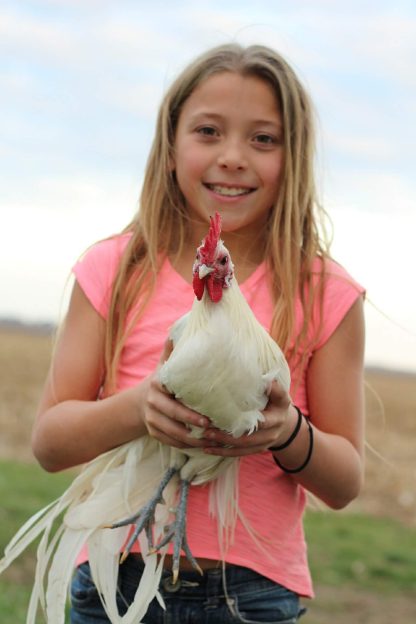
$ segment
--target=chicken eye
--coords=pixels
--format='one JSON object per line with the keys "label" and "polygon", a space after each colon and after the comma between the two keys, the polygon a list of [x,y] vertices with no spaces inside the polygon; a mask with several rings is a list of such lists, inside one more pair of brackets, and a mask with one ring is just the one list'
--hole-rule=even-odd
{"label": "chicken eye", "polygon": [[225,256],[220,260],[220,264],[222,265],[226,265],[228,261],[228,257],[226,256]]}

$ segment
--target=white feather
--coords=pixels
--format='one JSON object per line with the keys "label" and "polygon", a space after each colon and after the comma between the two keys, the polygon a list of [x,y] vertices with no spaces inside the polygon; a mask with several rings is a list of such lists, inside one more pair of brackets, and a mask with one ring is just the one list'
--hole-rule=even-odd
{"label": "white feather", "polygon": [[290,373],[285,359],[279,348],[255,317],[235,282],[229,288],[225,290],[220,303],[212,303],[206,293],[201,301],[195,300],[191,313],[182,318],[173,326],[172,333],[175,337],[175,347],[171,355],[160,371],[161,382],[181,401],[186,405],[210,418],[214,425],[237,436],[253,431],[262,419],[261,411],[265,408],[268,398],[267,393],[271,378],[277,378],[287,391],[290,384]]}
{"label": "white feather", "polygon": [[65,614],[65,608],[69,586],[71,580],[76,559],[81,549],[88,537],[89,531],[74,531],[70,529],[66,529],[62,535],[51,563],[48,578],[48,584],[46,594],[46,609],[47,621],[54,624],[64,624]]}
{"label": "white feather", "polygon": [[224,558],[228,547],[234,542],[234,531],[238,515],[239,506],[238,495],[238,485],[239,459],[233,461],[229,461],[227,466],[216,479],[211,482],[210,489],[209,509],[212,516],[217,517],[218,535],[222,557]]}
{"label": "white feather", "polygon": [[[287,392],[290,386],[290,372],[285,358],[279,347],[257,320],[234,279],[228,288],[224,289],[221,301],[213,304],[205,290],[202,300],[195,299],[191,312],[183,316],[174,324],[170,335],[174,344],[173,352],[161,368],[159,375],[162,384],[179,400],[192,409],[208,417],[216,427],[226,431],[237,437],[254,431],[263,419],[262,411],[267,405],[271,382],[276,379]],[[181,477],[197,484],[218,480],[211,484],[210,510],[217,517],[220,543],[223,552],[232,538],[238,512],[238,461],[232,458],[224,458],[206,455],[198,449],[187,449],[178,452],[187,456],[188,460],[183,466],[180,473]],[[198,438],[202,431],[193,426],[193,435]]]}

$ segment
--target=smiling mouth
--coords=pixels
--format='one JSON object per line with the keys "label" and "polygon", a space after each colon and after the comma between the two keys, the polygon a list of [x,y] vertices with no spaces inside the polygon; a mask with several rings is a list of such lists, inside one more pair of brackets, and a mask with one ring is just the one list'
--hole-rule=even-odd
{"label": "smiling mouth", "polygon": [[253,188],[241,187],[235,186],[237,187],[232,187],[213,184],[208,184],[208,183],[204,185],[209,189],[218,194],[229,197],[234,197],[246,195],[253,192],[255,189]]}

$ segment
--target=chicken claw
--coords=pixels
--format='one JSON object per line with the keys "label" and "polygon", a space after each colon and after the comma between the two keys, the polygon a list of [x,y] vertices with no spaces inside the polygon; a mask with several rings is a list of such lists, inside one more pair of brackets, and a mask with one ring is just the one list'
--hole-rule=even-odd
{"label": "chicken claw", "polygon": [[190,484],[190,481],[181,478],[180,485],[180,496],[178,505],[176,511],[176,519],[167,528],[167,532],[165,536],[154,548],[149,551],[149,555],[155,553],[162,547],[172,541],[174,550],[173,554],[172,571],[172,586],[178,582],[181,548],[184,552],[186,557],[196,571],[203,575],[203,572],[191,552],[186,535],[186,520],[187,502]]}
{"label": "chicken claw", "polygon": [[189,480],[181,479],[178,505],[175,511],[176,518],[166,528],[166,534],[157,545],[153,544],[152,528],[155,521],[155,511],[157,504],[163,503],[163,491],[174,475],[179,472],[179,468],[171,467],[165,473],[153,496],[138,512],[124,519],[110,525],[106,528],[117,528],[134,523],[135,527],[124,549],[119,563],[123,563],[129,554],[135,541],[142,530],[145,530],[149,546],[149,554],[157,553],[161,548],[171,542],[173,542],[172,585],[176,585],[179,575],[181,549],[194,569],[203,576],[203,572],[192,554],[186,536],[186,519],[187,503],[190,484]]}
{"label": "chicken claw", "polygon": [[156,491],[152,497],[140,511],[122,520],[110,525],[105,528],[117,528],[131,524],[135,524],[135,528],[126,545],[119,563],[123,563],[129,554],[134,543],[141,531],[145,529],[146,535],[148,539],[150,549],[154,548],[153,544],[152,529],[155,518],[155,510],[158,503],[163,503],[163,492],[166,486],[172,478],[179,470],[174,467],[170,467],[165,473]]}

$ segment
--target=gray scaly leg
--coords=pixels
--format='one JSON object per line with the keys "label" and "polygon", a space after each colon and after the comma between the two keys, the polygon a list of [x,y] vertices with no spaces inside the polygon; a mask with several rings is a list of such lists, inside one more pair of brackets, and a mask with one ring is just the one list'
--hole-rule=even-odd
{"label": "gray scaly leg", "polygon": [[172,541],[174,550],[173,554],[172,573],[172,584],[175,585],[178,581],[181,548],[183,550],[188,560],[196,571],[203,575],[202,570],[193,556],[188,543],[186,535],[186,520],[187,502],[190,484],[188,480],[181,479],[180,484],[180,497],[176,512],[176,519],[167,528],[166,536],[150,552],[155,553],[163,546]]}
{"label": "gray scaly leg", "polygon": [[166,486],[172,478],[178,472],[177,468],[172,467],[167,470],[156,491],[152,497],[144,507],[138,512],[127,518],[108,526],[107,528],[117,528],[131,524],[135,524],[135,528],[126,546],[119,563],[123,563],[129,554],[134,543],[141,531],[145,529],[149,543],[149,547],[153,549],[152,527],[154,523],[155,510],[158,503],[163,503],[163,492]]}

